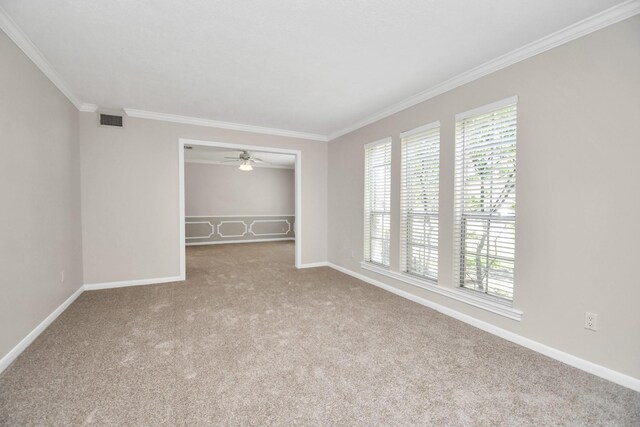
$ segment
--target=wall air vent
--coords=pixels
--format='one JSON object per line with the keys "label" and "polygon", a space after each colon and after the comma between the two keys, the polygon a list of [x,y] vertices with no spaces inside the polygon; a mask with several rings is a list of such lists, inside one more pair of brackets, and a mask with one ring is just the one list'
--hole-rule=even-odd
{"label": "wall air vent", "polygon": [[123,126],[123,116],[120,115],[102,114],[103,113],[99,114],[99,122],[100,126],[118,127],[122,128]]}

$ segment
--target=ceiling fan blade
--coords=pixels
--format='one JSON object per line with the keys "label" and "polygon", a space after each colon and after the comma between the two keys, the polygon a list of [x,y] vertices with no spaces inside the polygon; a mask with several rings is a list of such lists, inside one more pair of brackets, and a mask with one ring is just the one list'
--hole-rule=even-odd
{"label": "ceiling fan blade", "polygon": [[236,156],[237,157],[231,157],[226,156],[223,158],[229,159],[233,159],[238,160],[240,159]]}
{"label": "ceiling fan blade", "polygon": [[235,159],[233,160],[225,160],[220,163],[238,162],[239,160],[240,159]]}

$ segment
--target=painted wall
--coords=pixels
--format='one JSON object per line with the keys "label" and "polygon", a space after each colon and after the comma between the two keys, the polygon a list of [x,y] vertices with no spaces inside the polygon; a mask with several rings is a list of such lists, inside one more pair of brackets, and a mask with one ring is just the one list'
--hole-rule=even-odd
{"label": "painted wall", "polygon": [[[329,143],[329,261],[338,265],[542,343],[640,379],[640,277],[636,269],[640,256],[640,69],[640,15],[509,67],[367,126]],[[437,120],[441,121],[440,223],[439,286],[452,287],[453,255],[454,115],[514,95],[519,95],[518,113],[517,256],[514,307],[525,311],[522,320],[518,322],[368,271],[359,267],[363,254],[363,144],[389,136],[393,137],[392,190],[392,270],[399,270],[399,238],[400,132]],[[597,333],[583,329],[585,311],[599,314]]]}
{"label": "painted wall", "polygon": [[327,221],[326,213],[327,193],[327,144],[321,142],[180,124],[143,119],[127,118],[123,130],[97,126],[95,113],[80,113],[82,198],[82,222],[85,283],[99,283],[128,280],[174,277],[179,275],[178,139],[182,138],[298,150],[302,150],[302,263],[327,261]]}
{"label": "painted wall", "polygon": [[231,166],[197,163],[185,163],[185,206],[186,216],[253,215],[289,215],[295,213],[295,171],[291,169],[256,167],[250,172],[240,171],[237,166]]}
{"label": "painted wall", "polygon": [[[82,285],[82,253],[81,249],[78,114],[75,108],[4,33],[0,31],[0,191],[3,197],[0,212],[0,318],[0,358],[6,354]],[[65,271],[64,282],[61,281],[61,270]]]}

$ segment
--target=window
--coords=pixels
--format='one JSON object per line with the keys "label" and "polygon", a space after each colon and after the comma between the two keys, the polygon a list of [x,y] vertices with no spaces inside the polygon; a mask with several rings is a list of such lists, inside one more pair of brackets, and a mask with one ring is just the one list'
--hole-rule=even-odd
{"label": "window", "polygon": [[438,264],[438,234],[439,226],[438,222],[439,194],[439,152],[440,138],[439,121],[401,134],[402,151],[401,159],[401,267],[403,272],[419,276],[437,282]]}
{"label": "window", "polygon": [[364,257],[365,261],[389,267],[390,223],[390,191],[391,169],[391,138],[383,140],[372,143],[365,146],[365,162],[364,239]]}
{"label": "window", "polygon": [[514,284],[516,199],[516,140],[517,98],[514,97],[456,116],[456,155],[454,239],[455,278],[460,286],[487,294],[505,301],[512,301]]}

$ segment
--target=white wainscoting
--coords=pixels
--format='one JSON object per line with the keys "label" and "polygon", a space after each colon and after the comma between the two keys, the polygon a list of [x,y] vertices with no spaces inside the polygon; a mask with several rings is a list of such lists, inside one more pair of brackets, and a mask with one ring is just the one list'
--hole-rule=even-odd
{"label": "white wainscoting", "polygon": [[[285,214],[281,215],[225,215],[191,216],[185,216],[185,246],[227,243],[234,243],[285,240],[295,240],[294,226],[296,219],[294,214]],[[207,229],[196,232],[190,229],[189,225],[196,226],[206,224]],[[265,230],[265,226],[270,226],[274,228]]]}

